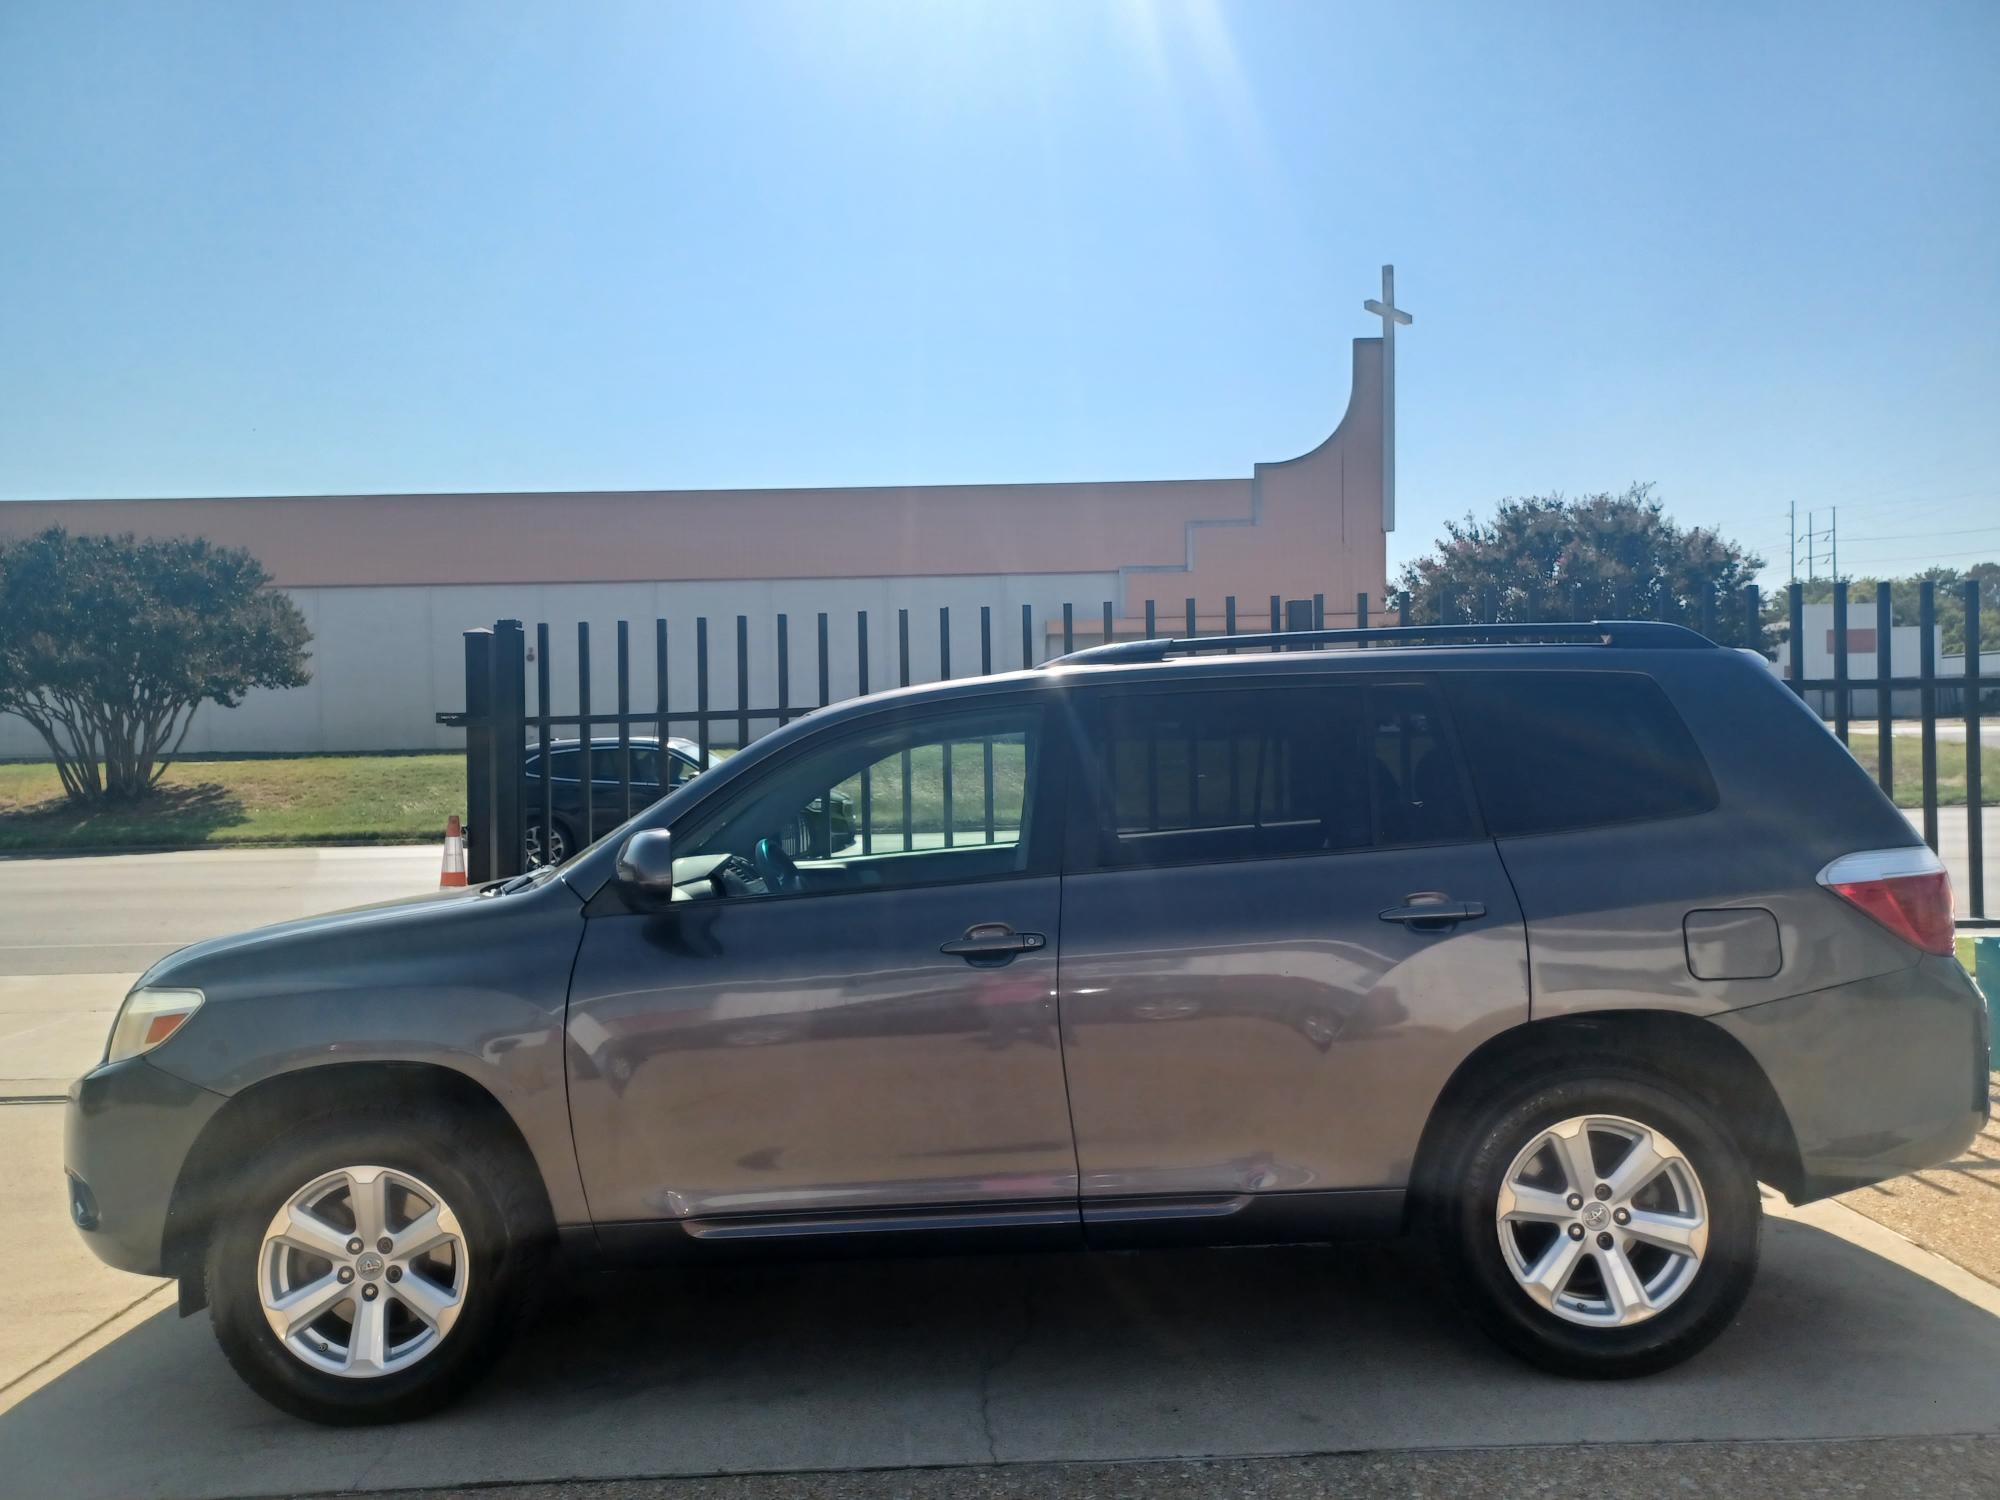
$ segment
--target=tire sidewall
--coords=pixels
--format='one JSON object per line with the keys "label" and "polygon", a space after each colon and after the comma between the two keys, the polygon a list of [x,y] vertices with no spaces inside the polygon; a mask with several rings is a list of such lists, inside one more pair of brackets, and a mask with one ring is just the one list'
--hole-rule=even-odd
{"label": "tire sidewall", "polygon": [[[1501,1344],[1545,1368],[1572,1375],[1620,1376],[1650,1373],[1684,1359],[1713,1339],[1737,1312],[1755,1274],[1762,1214],[1755,1177],[1727,1132],[1701,1105],[1647,1077],[1595,1070],[1539,1083],[1482,1111],[1468,1130],[1448,1190],[1444,1240],[1447,1268],[1463,1304]],[[1590,1327],[1571,1322],[1536,1304],[1518,1284],[1503,1252],[1494,1216],[1501,1180],[1521,1150],[1542,1131],[1568,1118],[1595,1114],[1621,1116],[1660,1130],[1680,1149],[1700,1182],[1709,1220],[1708,1244],[1697,1275],[1671,1306],[1642,1322],[1623,1328]]]}
{"label": "tire sidewall", "polygon": [[[505,1330],[521,1258],[478,1152],[446,1130],[405,1115],[297,1128],[273,1144],[245,1173],[246,1190],[220,1221],[205,1266],[215,1334],[239,1374],[273,1405],[311,1420],[338,1424],[407,1419],[431,1410],[451,1399],[482,1371]],[[280,1207],[315,1178],[337,1169],[364,1165],[387,1167],[411,1175],[440,1193],[456,1214],[468,1248],[470,1270],[465,1303],[450,1332],[432,1352],[405,1369],[374,1378],[349,1378],[313,1369],[287,1350],[267,1324],[259,1291],[260,1257],[265,1231]]]}

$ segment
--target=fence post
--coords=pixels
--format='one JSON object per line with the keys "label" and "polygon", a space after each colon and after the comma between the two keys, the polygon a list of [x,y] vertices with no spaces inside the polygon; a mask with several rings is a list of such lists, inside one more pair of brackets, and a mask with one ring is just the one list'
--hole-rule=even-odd
{"label": "fence post", "polygon": [[1749,648],[1762,654],[1763,646],[1762,604],[1759,587],[1754,584],[1746,584],[1743,589],[1743,600],[1745,617],[1744,642]]}
{"label": "fence post", "polygon": [[790,682],[789,622],[787,613],[778,613],[776,623],[777,718],[779,728],[788,724],[790,717]]}
{"label": "fence post", "polygon": [[671,736],[669,709],[669,653],[668,621],[663,617],[655,617],[655,689],[656,709],[655,722],[656,736],[663,747]]}
{"label": "fence post", "polygon": [[1366,629],[1369,625],[1369,596],[1366,591],[1359,591],[1356,596],[1355,608],[1356,624],[1356,629]]}
{"label": "fence post", "polygon": [[583,811],[583,827],[579,832],[579,847],[587,846],[595,837],[593,738],[594,732],[591,695],[591,661],[588,623],[579,621],[577,626],[578,700],[578,769]]}
{"label": "fence post", "polygon": [[1788,585],[1788,679],[1795,693],[1803,700],[1804,660],[1802,633],[1803,590],[1801,584],[1795,581]]}
{"label": "fence post", "polygon": [[709,662],[707,617],[699,616],[696,620],[697,745],[699,762],[704,769],[708,766],[711,742],[709,715]]}
{"label": "fence post", "polygon": [[[538,853],[543,862],[549,862],[549,831],[553,826],[553,780],[550,769],[551,737],[551,674],[549,625],[538,622],[536,634],[537,730],[540,774],[537,781],[540,789],[539,822],[540,833]],[[665,728],[662,720],[661,737],[665,739]]]}
{"label": "fence post", "polygon": [[817,680],[820,707],[828,706],[830,699],[829,628],[829,614],[823,611],[817,613],[817,657],[818,667]]}
{"label": "fence post", "polygon": [[526,867],[522,790],[526,733],[525,694],[525,636],[520,620],[499,620],[493,630],[491,652],[492,688],[489,700],[492,818],[490,878],[505,878],[521,873]]}
{"label": "fence post", "polygon": [[491,705],[493,629],[481,628],[464,631],[466,772],[466,847],[468,884],[477,885],[492,879],[494,833],[492,813],[492,735]]}
{"label": "fence post", "polygon": [[738,615],[736,619],[735,645],[736,649],[736,673],[737,741],[736,750],[740,752],[750,743],[749,683],[748,616]]}
{"label": "fence post", "polygon": [[1892,631],[1893,627],[1892,591],[1890,583],[1880,582],[1877,587],[1876,610],[1877,634],[1877,695],[1876,699],[1878,784],[1884,795],[1893,799],[1893,693],[1891,682],[1893,675]]}
{"label": "fence post", "polygon": [[1935,583],[1925,579],[1920,585],[1920,637],[1919,648],[1923,819],[1925,841],[1934,852],[1938,846],[1938,815],[1936,773]]}
{"label": "fence post", "polygon": [[1848,741],[1850,710],[1849,700],[1848,621],[1848,585],[1843,579],[1834,582],[1833,614],[1835,699],[1834,703],[1835,733],[1844,746]]}
{"label": "fence post", "polygon": [[1968,579],[1962,585],[1965,632],[1964,653],[1966,746],[1965,753],[1968,857],[1969,869],[1969,914],[1976,919],[1984,919],[1983,844],[1983,814],[1981,780],[1982,720],[1980,698],[1980,587],[1978,579]]}
{"label": "fence post", "polygon": [[632,798],[630,727],[630,642],[629,621],[621,619],[616,622],[616,655],[620,801],[620,821],[630,820],[633,811]]}

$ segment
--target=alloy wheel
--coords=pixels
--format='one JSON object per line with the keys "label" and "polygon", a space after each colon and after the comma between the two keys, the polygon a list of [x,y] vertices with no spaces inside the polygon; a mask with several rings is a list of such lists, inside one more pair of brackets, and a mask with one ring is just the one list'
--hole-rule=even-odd
{"label": "alloy wheel", "polygon": [[1592,1327],[1626,1327],[1657,1316],[1684,1294],[1700,1270],[1708,1245],[1709,1214],[1701,1182],[1685,1154],[1660,1131],[1636,1121],[1609,1114],[1568,1118],[1538,1133],[1516,1156],[1504,1176],[1496,1199],[1495,1222],[1503,1256],[1518,1285],[1540,1306],[1566,1321]]}
{"label": "alloy wheel", "polygon": [[326,1173],[303,1186],[277,1211],[266,1230],[258,1258],[258,1288],[267,1324],[289,1353],[312,1368],[346,1378],[375,1378],[405,1369],[429,1355],[448,1336],[466,1301],[471,1264],[464,1233],[454,1212],[438,1192],[408,1172],[363,1164]]}
{"label": "alloy wheel", "polygon": [[534,865],[545,863],[559,865],[565,862],[569,854],[566,837],[561,827],[552,827],[548,832],[545,855],[542,825],[538,822],[530,822],[526,827],[525,834],[526,856],[529,864]]}

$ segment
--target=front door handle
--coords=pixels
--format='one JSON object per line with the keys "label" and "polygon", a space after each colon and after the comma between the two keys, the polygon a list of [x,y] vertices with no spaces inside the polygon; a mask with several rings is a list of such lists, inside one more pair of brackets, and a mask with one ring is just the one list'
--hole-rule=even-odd
{"label": "front door handle", "polygon": [[1015,932],[1005,923],[983,923],[968,928],[964,937],[941,944],[939,951],[946,955],[964,957],[968,963],[996,966],[1011,961],[1017,954],[1040,950],[1047,944],[1044,934],[1029,932]]}
{"label": "front door handle", "polygon": [[1385,909],[1378,914],[1381,920],[1399,923],[1420,931],[1445,931],[1460,922],[1484,917],[1486,911],[1484,904],[1473,901],[1455,901],[1420,892],[1417,897],[1406,898],[1406,904]]}

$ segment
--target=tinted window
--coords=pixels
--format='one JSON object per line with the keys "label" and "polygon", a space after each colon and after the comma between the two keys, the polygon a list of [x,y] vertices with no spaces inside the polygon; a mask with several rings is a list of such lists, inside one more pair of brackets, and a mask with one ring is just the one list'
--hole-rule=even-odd
{"label": "tinted window", "polygon": [[[654,747],[636,745],[628,747],[631,758],[631,778],[633,782],[655,785],[659,783],[659,752]],[[620,752],[616,745],[594,747],[592,758],[592,780],[599,782],[621,783]],[[576,775],[574,763],[569,774]]]}
{"label": "tinted window", "polygon": [[1369,758],[1374,785],[1377,843],[1388,845],[1440,842],[1466,838],[1473,835],[1473,825],[1456,759],[1446,739],[1434,692],[1426,686],[1401,684],[1372,688],[1369,694]]}
{"label": "tinted window", "polygon": [[698,773],[699,767],[690,759],[677,751],[669,751],[664,754],[667,776],[666,785],[677,788]]}
{"label": "tinted window", "polygon": [[550,773],[553,779],[576,779],[579,773],[579,753],[575,750],[554,750],[549,755]]}
{"label": "tinted window", "polygon": [[1449,755],[1439,738],[1434,707],[1424,690],[1289,684],[1240,689],[1104,696],[1085,710],[1099,864],[1163,864],[1277,857],[1457,837],[1468,819]]}
{"label": "tinted window", "polygon": [[1710,773],[1688,729],[1653,679],[1637,674],[1589,672],[1496,672],[1451,675],[1447,688],[1487,823],[1496,836],[1520,835],[1699,813],[1716,805],[1716,792]]}

